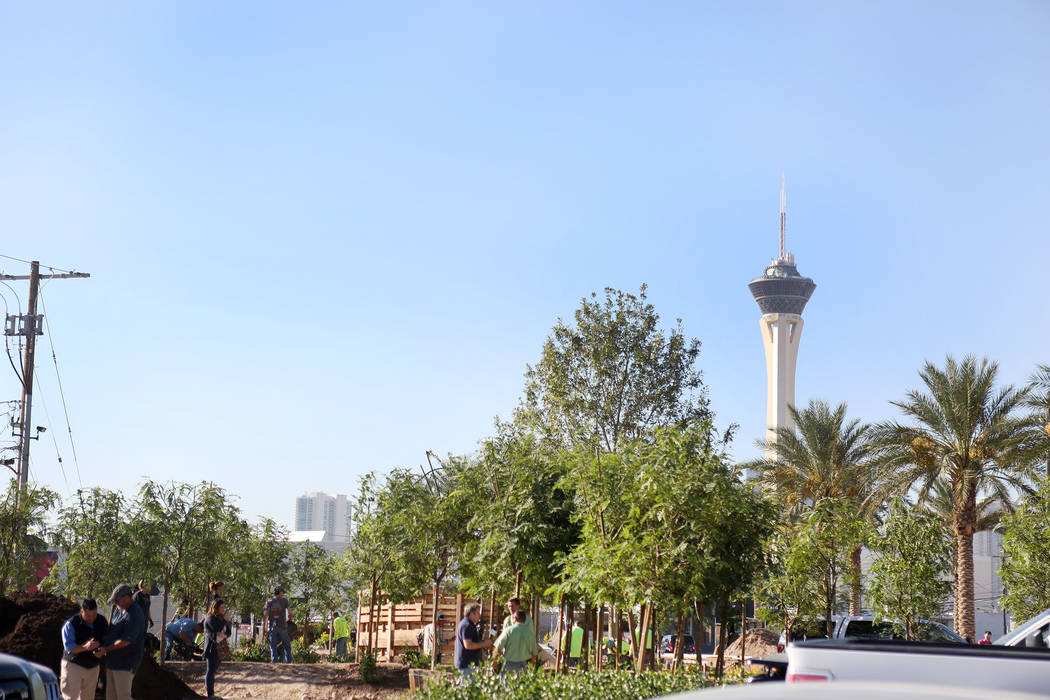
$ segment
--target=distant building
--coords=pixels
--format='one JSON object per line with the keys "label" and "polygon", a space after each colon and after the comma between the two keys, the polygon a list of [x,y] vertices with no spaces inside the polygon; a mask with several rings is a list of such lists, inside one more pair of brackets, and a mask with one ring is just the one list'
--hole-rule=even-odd
{"label": "distant building", "polygon": [[338,549],[345,548],[348,537],[350,508],[345,494],[330,495],[323,492],[308,492],[296,499],[294,530],[290,539],[294,541],[316,541],[327,548]]}

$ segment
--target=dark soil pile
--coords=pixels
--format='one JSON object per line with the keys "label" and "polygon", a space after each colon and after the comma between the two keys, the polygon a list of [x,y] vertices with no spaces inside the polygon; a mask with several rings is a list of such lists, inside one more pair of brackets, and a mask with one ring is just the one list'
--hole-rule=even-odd
{"label": "dark soil pile", "polygon": [[132,695],[136,698],[148,698],[152,700],[182,700],[186,698],[197,698],[201,697],[187,685],[177,676],[159,665],[152,657],[144,656],[142,663],[134,678],[132,689]]}
{"label": "dark soil pile", "polygon": [[[62,653],[61,629],[67,619],[79,611],[79,606],[67,599],[44,593],[20,593],[0,597],[0,652],[10,653],[47,666],[59,676]],[[133,683],[133,695],[152,700],[180,700],[200,697],[175,675],[163,669],[150,657],[144,657]]]}
{"label": "dark soil pile", "polygon": [[50,667],[58,676],[59,672],[62,653],[61,629],[66,620],[78,611],[78,606],[69,600],[44,593],[15,593],[9,597],[0,597],[0,631],[8,631],[0,640],[0,651],[13,654]]}

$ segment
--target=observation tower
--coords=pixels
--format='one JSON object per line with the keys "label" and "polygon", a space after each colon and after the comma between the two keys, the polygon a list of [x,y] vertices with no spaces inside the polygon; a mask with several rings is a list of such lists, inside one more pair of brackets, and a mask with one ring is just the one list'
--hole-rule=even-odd
{"label": "observation tower", "polygon": [[802,312],[816,287],[812,279],[801,276],[796,268],[794,256],[785,250],[786,193],[782,176],[779,222],[780,241],[779,256],[771,261],[763,275],[750,282],[748,286],[762,313],[760,324],[767,366],[767,458],[774,458],[773,446],[779,428],[795,429],[788,406],[795,406],[795,376],[799,342],[803,326]]}

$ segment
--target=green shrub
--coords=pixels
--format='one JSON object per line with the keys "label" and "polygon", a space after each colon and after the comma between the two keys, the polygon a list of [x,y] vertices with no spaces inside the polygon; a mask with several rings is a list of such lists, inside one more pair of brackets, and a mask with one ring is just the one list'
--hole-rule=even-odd
{"label": "green shrub", "polygon": [[366,652],[362,652],[359,663],[359,672],[363,681],[366,683],[371,684],[378,680],[379,676],[375,653],[370,654]]}
{"label": "green shrub", "polygon": [[244,637],[237,648],[231,651],[231,660],[236,661],[261,662],[266,662],[270,661],[270,651],[268,646],[256,643],[249,637]]}
{"label": "green shrub", "polygon": [[294,639],[292,642],[292,659],[293,663],[317,663],[320,659],[320,655],[307,646],[299,639]]}
{"label": "green shrub", "polygon": [[431,657],[424,654],[417,649],[413,648],[405,651],[401,658],[402,662],[411,668],[430,669]]}
{"label": "green shrub", "polygon": [[509,677],[504,685],[496,674],[478,674],[472,682],[457,686],[454,681],[443,679],[430,685],[416,696],[421,700],[485,700],[496,697],[506,700],[530,700],[534,698],[572,698],[576,700],[605,700],[609,698],[639,700],[716,685],[715,681],[698,671],[688,670],[677,672],[647,672],[637,675],[628,671],[610,671],[556,675],[544,672],[526,673],[517,677]]}

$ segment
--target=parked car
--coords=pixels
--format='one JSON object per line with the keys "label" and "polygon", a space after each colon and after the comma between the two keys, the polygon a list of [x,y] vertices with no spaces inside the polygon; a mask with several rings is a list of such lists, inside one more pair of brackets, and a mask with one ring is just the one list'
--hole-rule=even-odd
{"label": "parked car", "polygon": [[0,697],[9,700],[62,700],[58,680],[53,671],[49,668],[14,655],[0,653]]}
{"label": "parked car", "polygon": [[[660,649],[660,653],[675,653],[677,635],[665,635],[661,638]],[[684,649],[683,653],[692,654],[696,654],[695,643],[693,637],[689,635],[684,635]]]}
{"label": "parked car", "polygon": [[1011,632],[994,641],[992,645],[1007,646],[1024,646],[1030,648],[1050,648],[1050,607],[1035,616],[1028,621]]}
{"label": "parked car", "polygon": [[[897,625],[892,622],[883,620],[877,621],[873,615],[857,615],[855,616],[833,616],[833,639],[854,639],[903,640],[904,636]],[[948,627],[938,622],[929,620],[920,620],[917,624],[917,641],[966,644],[966,640]],[[789,638],[787,631],[782,631],[778,643],[778,652],[783,652],[787,646],[788,642],[827,638],[825,620],[811,622],[792,631]]]}

